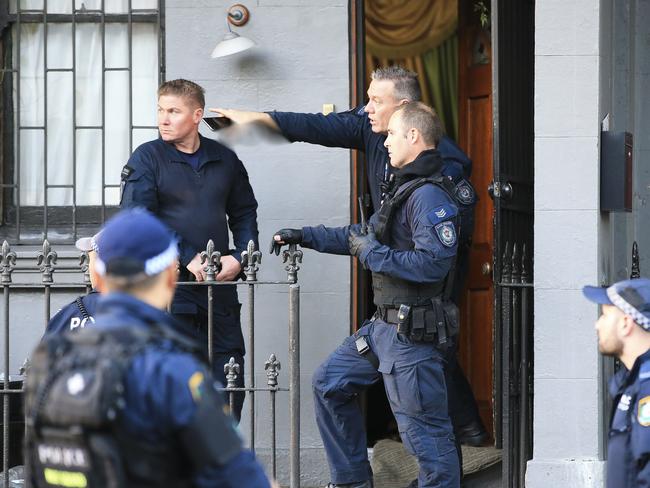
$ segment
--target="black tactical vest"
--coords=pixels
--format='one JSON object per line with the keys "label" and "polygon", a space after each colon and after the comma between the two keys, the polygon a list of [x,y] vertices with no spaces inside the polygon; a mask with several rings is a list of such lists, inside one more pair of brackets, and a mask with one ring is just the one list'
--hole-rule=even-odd
{"label": "black tactical vest", "polygon": [[25,383],[26,459],[31,485],[37,487],[179,487],[190,486],[189,468],[190,462],[178,452],[171,449],[172,442],[163,442],[153,445],[126,433],[120,428],[119,417],[124,406],[124,378],[133,358],[145,347],[159,340],[171,340],[182,349],[193,354],[200,355],[201,349],[193,340],[163,327],[152,326],[146,330],[133,328],[112,329],[109,333],[96,328],[85,328],[74,334],[60,334],[45,338],[35,351]]}
{"label": "black tactical vest", "polygon": [[[372,273],[372,279],[374,299],[374,304],[378,307],[394,308],[403,305],[412,305],[416,306],[429,304],[432,298],[442,295],[446,290],[446,284],[450,276],[454,276],[455,270],[455,261],[445,280],[437,283],[416,283],[378,273]],[[454,184],[450,179],[441,176],[418,178],[407,182],[402,185],[391,195],[384,200],[378,214],[374,230],[378,240],[383,244],[390,245],[389,234],[393,218],[398,209],[416,189],[426,184],[433,184],[444,190],[459,207],[454,191]]]}

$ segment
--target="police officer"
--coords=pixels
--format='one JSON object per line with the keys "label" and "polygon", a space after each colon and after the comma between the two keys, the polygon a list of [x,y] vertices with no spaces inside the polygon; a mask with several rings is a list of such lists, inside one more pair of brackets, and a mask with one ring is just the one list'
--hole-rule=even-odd
{"label": "police officer", "polygon": [[[257,244],[257,204],[245,168],[234,152],[215,141],[202,137],[198,131],[205,104],[203,88],[193,82],[181,79],[164,82],[158,90],[158,123],[160,138],[137,147],[122,172],[123,190],[121,206],[125,208],[141,206],[150,210],[175,232],[179,240],[180,281],[205,281],[206,275],[200,256],[210,238],[214,241],[216,251],[221,253],[221,270],[216,277],[217,281],[237,280],[241,272],[241,254],[251,239]],[[240,306],[235,285],[214,287],[214,322],[216,329],[213,346],[215,374],[220,381],[225,382],[223,366],[232,356],[243,367],[244,344],[240,322]],[[200,329],[207,339],[207,290],[204,286],[179,287],[171,307],[171,313],[180,320]],[[244,393],[237,393],[234,415],[238,420],[244,400]],[[229,249],[229,227],[232,232],[234,249]],[[238,377],[238,387],[244,387],[243,374]]]}
{"label": "police officer", "polygon": [[[421,100],[421,93],[416,74],[400,67],[392,66],[375,70],[371,76],[372,80],[368,89],[368,104],[346,112],[325,115],[285,112],[247,112],[220,108],[210,109],[223,115],[238,123],[258,123],[281,133],[291,142],[300,141],[332,147],[340,147],[360,150],[365,153],[367,179],[372,205],[375,211],[379,209],[382,196],[394,170],[390,163],[385,143],[389,119],[397,109],[407,103]],[[436,146],[443,159],[442,175],[451,177],[456,185],[456,191],[463,217],[463,228],[458,253],[457,270],[453,290],[453,297],[457,304],[468,267],[469,240],[473,229],[473,211],[477,196],[468,181],[471,171],[471,161],[451,139],[443,135]],[[450,404],[449,408],[457,438],[463,443],[475,446],[483,444],[489,437],[482,423],[472,390],[459,365],[453,347],[449,351],[445,372]]]}
{"label": "police officer", "polygon": [[[112,218],[98,238],[98,254],[93,276],[103,296],[97,309],[95,326],[70,335],[60,335],[44,340],[35,353],[26,388],[26,411],[28,419],[27,454],[35,486],[126,486],[269,487],[268,479],[250,451],[244,450],[232,418],[226,415],[207,364],[200,356],[202,345],[182,333],[183,328],[164,310],[173,298],[177,277],[177,243],[171,232],[146,210],[126,210]],[[120,400],[110,403],[110,398],[119,394]]]}
{"label": "police officer", "polygon": [[366,438],[357,397],[360,392],[383,377],[386,392],[406,449],[417,457],[420,466],[419,487],[459,487],[459,467],[452,426],[448,413],[443,368],[444,348],[457,326],[452,304],[444,300],[446,279],[453,271],[457,246],[456,223],[458,209],[446,179],[440,175],[443,163],[435,146],[441,135],[440,121],[431,109],[419,103],[409,103],[391,117],[385,142],[396,177],[380,210],[371,217],[367,232],[358,224],[339,228],[313,227],[280,230],[273,236],[272,251],[279,253],[282,244],[300,244],[324,253],[356,255],[363,265],[372,272],[374,299],[379,312],[329,356],[314,374],[313,385],[317,422],[328,458],[332,481],[328,487],[365,488],[372,487],[372,476],[367,457]]}
{"label": "police officer", "polygon": [[610,381],[610,392],[615,406],[610,421],[607,467],[607,488],[630,488],[650,485],[650,280],[642,278],[618,282],[607,288],[588,286],[584,287],[583,294],[591,301],[602,305],[602,314],[596,323],[599,349],[602,354],[618,358],[624,366]]}
{"label": "police officer", "polygon": [[95,237],[85,237],[77,240],[75,244],[78,250],[88,253],[89,261],[88,265],[91,278],[91,283],[92,289],[88,294],[79,296],[73,301],[61,309],[51,318],[46,327],[44,337],[49,335],[78,330],[90,324],[94,323],[94,315],[99,297],[99,293],[95,289],[95,285],[92,272],[95,262],[96,254],[93,248],[93,244]]}

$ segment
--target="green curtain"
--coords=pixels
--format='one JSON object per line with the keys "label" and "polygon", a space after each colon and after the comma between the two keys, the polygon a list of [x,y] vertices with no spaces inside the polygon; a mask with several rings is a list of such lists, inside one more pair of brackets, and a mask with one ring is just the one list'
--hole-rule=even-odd
{"label": "green curtain", "polygon": [[392,57],[379,57],[369,52],[366,53],[366,85],[370,80],[370,74],[374,69],[391,65],[399,65],[418,73],[422,92],[422,101],[436,110],[440,117],[447,134],[454,140],[458,141],[458,37],[456,32],[441,44],[420,54],[404,58]]}
{"label": "green curtain", "polygon": [[454,35],[437,47],[426,52],[422,55],[422,59],[431,96],[431,103],[436,110],[448,135],[457,142],[458,130],[458,35]]}

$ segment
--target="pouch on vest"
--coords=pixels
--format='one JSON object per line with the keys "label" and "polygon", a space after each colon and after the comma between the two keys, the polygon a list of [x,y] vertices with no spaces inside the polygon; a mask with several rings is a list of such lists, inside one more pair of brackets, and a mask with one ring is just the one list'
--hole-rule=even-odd
{"label": "pouch on vest", "polygon": [[[134,356],[157,337],[154,331],[138,332],[126,329],[112,330],[110,334],[95,328],[86,328],[75,334],[63,334],[44,339],[34,353],[30,370],[25,382],[26,444],[26,463],[34,487],[72,487],[77,488],[94,487],[121,488],[135,478],[140,486],[182,486],[177,464],[170,454],[159,449],[149,449],[144,443],[126,436],[116,421],[125,405],[123,380]],[[148,472],[156,472],[156,479],[142,479],[132,468],[144,463],[155,467]],[[126,459],[124,445],[139,444],[138,459]]]}
{"label": "pouch on vest", "polygon": [[125,485],[125,473],[117,443],[111,436],[112,424],[124,404],[122,378],[127,365],[125,349],[106,342],[94,329],[84,329],[84,334],[60,335],[50,341],[46,339],[36,350],[25,384],[27,462],[33,483],[38,487],[73,487],[82,488],[94,486],[119,487]]}

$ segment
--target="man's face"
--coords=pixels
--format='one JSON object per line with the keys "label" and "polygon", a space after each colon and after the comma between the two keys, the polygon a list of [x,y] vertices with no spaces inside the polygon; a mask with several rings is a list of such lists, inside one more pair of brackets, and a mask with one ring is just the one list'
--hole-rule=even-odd
{"label": "man's face", "polygon": [[411,162],[414,158],[411,157],[411,151],[412,147],[409,143],[406,131],[402,123],[402,118],[400,112],[395,112],[388,122],[387,135],[384,145],[388,150],[391,167],[400,168]]}
{"label": "man's face", "polygon": [[387,80],[373,80],[370,84],[367,92],[369,100],[364,110],[368,113],[371,126],[373,132],[384,134],[388,131],[388,123],[390,118],[398,107],[407,101],[403,100],[397,100],[394,96],[394,82]]}
{"label": "man's face", "polygon": [[618,332],[621,321],[626,320],[623,312],[615,306],[604,304],[602,307],[602,314],[595,324],[598,338],[599,351],[603,354],[609,356],[614,356],[619,357],[623,350],[623,343],[620,338]]}
{"label": "man's face", "polygon": [[198,107],[186,98],[172,95],[161,95],[158,100],[158,127],[162,138],[165,142],[176,143],[181,142],[198,132],[198,126],[203,114],[203,109]]}

